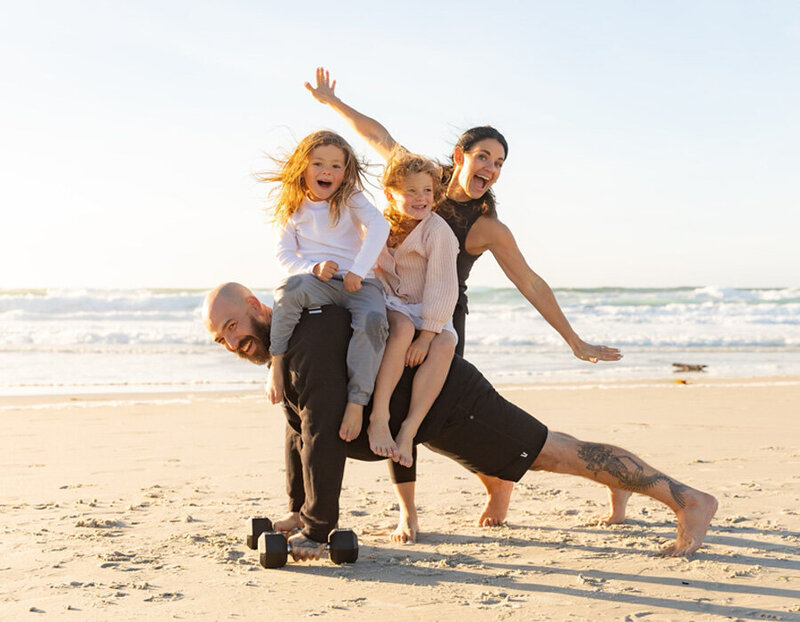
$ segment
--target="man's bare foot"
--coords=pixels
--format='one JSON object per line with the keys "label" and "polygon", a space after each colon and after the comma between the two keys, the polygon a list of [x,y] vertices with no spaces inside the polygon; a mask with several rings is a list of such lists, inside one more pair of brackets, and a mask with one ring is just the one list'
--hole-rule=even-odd
{"label": "man's bare foot", "polygon": [[389,419],[389,413],[376,412],[374,407],[370,417],[370,422],[367,430],[369,441],[371,451],[377,455],[388,458],[391,458],[397,451],[397,446],[391,435],[388,423]]}
{"label": "man's bare foot", "polygon": [[698,550],[702,543],[711,521],[718,507],[718,502],[714,496],[692,489],[691,493],[685,493],[686,502],[684,507],[676,511],[677,521],[677,536],[675,541],[661,549],[661,555],[670,557],[687,556]]}
{"label": "man's bare foot", "polygon": [[273,530],[276,532],[287,533],[303,528],[304,524],[300,516],[299,512],[289,512],[283,517],[273,523]]}
{"label": "man's bare foot", "polygon": [[362,425],[363,411],[363,406],[349,401],[346,406],[342,422],[339,431],[339,435],[344,441],[349,442],[355,439],[360,433]]}
{"label": "man's bare foot", "polygon": [[409,437],[409,435],[404,433],[402,427],[396,438],[397,451],[392,455],[392,459],[405,467],[411,467],[413,463],[413,436]]}
{"label": "man's bare foot", "polygon": [[600,523],[605,525],[620,524],[624,522],[626,514],[626,505],[632,493],[633,492],[617,488],[609,487],[607,489],[610,506],[610,513],[599,520]]}
{"label": "man's bare foot", "polygon": [[321,543],[311,540],[301,533],[297,533],[289,538],[288,541],[291,547],[291,555],[295,561],[306,561],[320,558],[325,549],[325,543]]}
{"label": "man's bare foot", "polygon": [[401,516],[396,529],[392,533],[390,537],[393,542],[410,543],[416,542],[416,538],[419,530],[418,521],[416,515],[412,517],[404,514]]}
{"label": "man's bare foot", "polygon": [[496,526],[502,524],[505,519],[510,501],[511,494],[514,486],[513,482],[486,475],[477,472],[476,474],[486,489],[488,497],[482,513],[478,520],[478,526]]}

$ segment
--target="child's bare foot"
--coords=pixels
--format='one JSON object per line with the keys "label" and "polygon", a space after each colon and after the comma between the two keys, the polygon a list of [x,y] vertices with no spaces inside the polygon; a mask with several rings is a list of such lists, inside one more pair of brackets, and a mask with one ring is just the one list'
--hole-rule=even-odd
{"label": "child's bare foot", "polygon": [[299,512],[289,512],[283,517],[273,523],[273,530],[276,532],[288,533],[302,528],[304,524],[300,516]]}
{"label": "child's bare foot", "polygon": [[268,374],[266,389],[267,397],[272,404],[277,404],[283,401],[284,393],[284,383],[282,367],[283,366],[273,361]]}
{"label": "child's bare foot", "polygon": [[369,441],[371,451],[377,455],[388,458],[391,458],[397,451],[397,446],[391,435],[388,423],[389,419],[388,414],[384,417],[373,408],[370,418],[370,422],[367,430]]}
{"label": "child's bare foot", "polygon": [[397,527],[390,536],[392,541],[403,543],[416,542],[416,538],[419,530],[418,521],[416,516],[412,517],[404,514],[400,518]]}
{"label": "child's bare foot", "polygon": [[362,425],[363,410],[363,406],[349,401],[346,406],[342,422],[339,431],[339,435],[344,441],[349,442],[355,439],[360,433]]}
{"label": "child's bare foot", "polygon": [[632,493],[633,492],[617,488],[608,487],[608,496],[610,504],[610,513],[600,519],[599,523],[605,525],[620,524],[624,522],[626,513],[626,505]]}
{"label": "child's bare foot", "polygon": [[502,524],[506,517],[514,484],[510,481],[500,479],[496,477],[488,476],[478,473],[478,477],[485,486],[488,498],[478,521],[478,526],[496,526]]}
{"label": "child's bare foot", "polygon": [[392,459],[405,467],[411,467],[413,463],[413,436],[406,435],[402,427],[395,440],[397,447],[396,453],[392,455]]}
{"label": "child's bare foot", "polygon": [[698,550],[702,543],[711,521],[718,507],[718,502],[714,496],[693,489],[690,493],[684,493],[686,498],[685,506],[676,511],[677,519],[677,536],[674,542],[661,549],[661,554],[668,557],[687,556]]}

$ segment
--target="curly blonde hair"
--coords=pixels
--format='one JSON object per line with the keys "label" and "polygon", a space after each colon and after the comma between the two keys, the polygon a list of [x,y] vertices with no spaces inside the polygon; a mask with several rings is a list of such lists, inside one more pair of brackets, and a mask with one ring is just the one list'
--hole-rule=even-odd
{"label": "curly blonde hair", "polygon": [[306,187],[304,176],[311,154],[316,148],[331,145],[339,147],[344,155],[344,178],[338,189],[328,200],[330,207],[330,219],[333,224],[338,223],[342,209],[348,199],[356,192],[364,189],[364,179],[365,165],[360,162],[351,146],[340,136],[333,131],[321,130],[308,135],[300,141],[294,151],[285,158],[271,158],[279,166],[278,170],[265,173],[256,176],[259,181],[281,184],[270,193],[276,195],[271,212],[273,220],[282,226],[286,224],[289,218],[299,209],[306,197]]}
{"label": "curly blonde hair", "polygon": [[[433,207],[434,212],[438,209],[444,196],[445,189],[442,183],[442,169],[436,162],[417,154],[412,153],[401,147],[396,147],[392,152],[385,168],[381,183],[385,189],[401,191],[403,182],[410,176],[421,173],[428,174],[431,178],[434,198]],[[389,199],[389,203],[384,212],[384,216],[390,225],[390,236],[400,241],[406,237],[418,222],[410,221],[407,216],[397,209],[393,202]]]}

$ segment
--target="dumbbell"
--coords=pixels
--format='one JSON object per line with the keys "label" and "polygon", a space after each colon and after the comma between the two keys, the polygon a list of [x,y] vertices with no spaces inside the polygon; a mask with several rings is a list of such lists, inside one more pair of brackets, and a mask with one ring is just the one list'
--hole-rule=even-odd
{"label": "dumbbell", "polygon": [[[284,566],[287,562],[288,555],[291,551],[291,546],[282,534],[269,531],[263,531],[258,538],[259,563],[265,568],[276,568]],[[325,548],[329,553],[329,557],[334,564],[354,563],[358,557],[358,543],[356,534],[351,530],[334,529],[330,534]]]}
{"label": "dumbbell", "polygon": [[272,522],[269,518],[263,517],[253,517],[248,520],[249,532],[246,539],[247,546],[254,550],[258,548],[258,541],[259,537],[262,533],[274,531]]}

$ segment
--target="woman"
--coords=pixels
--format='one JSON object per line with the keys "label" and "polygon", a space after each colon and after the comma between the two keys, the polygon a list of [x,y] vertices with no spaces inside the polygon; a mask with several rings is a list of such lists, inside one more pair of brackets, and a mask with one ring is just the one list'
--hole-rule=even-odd
{"label": "woman", "polygon": [[[494,196],[491,188],[498,179],[508,151],[507,143],[501,133],[488,126],[471,128],[459,138],[452,155],[452,163],[446,172],[446,198],[438,212],[450,225],[459,241],[458,269],[459,297],[454,313],[453,322],[459,337],[457,352],[463,355],[465,340],[465,317],[468,312],[466,290],[466,282],[472,266],[479,256],[487,251],[491,252],[501,268],[518,290],[560,335],[579,359],[595,363],[599,360],[616,361],[622,357],[619,349],[585,343],[571,327],[548,284],[529,267],[510,230],[496,217]],[[397,143],[383,125],[348,106],[335,95],[335,80],[331,83],[328,71],[319,67],[316,72],[316,87],[306,82],[306,87],[317,100],[335,109],[386,161]],[[504,521],[513,484],[493,477],[477,474],[488,491],[489,499],[479,520],[480,525],[495,525]]]}

